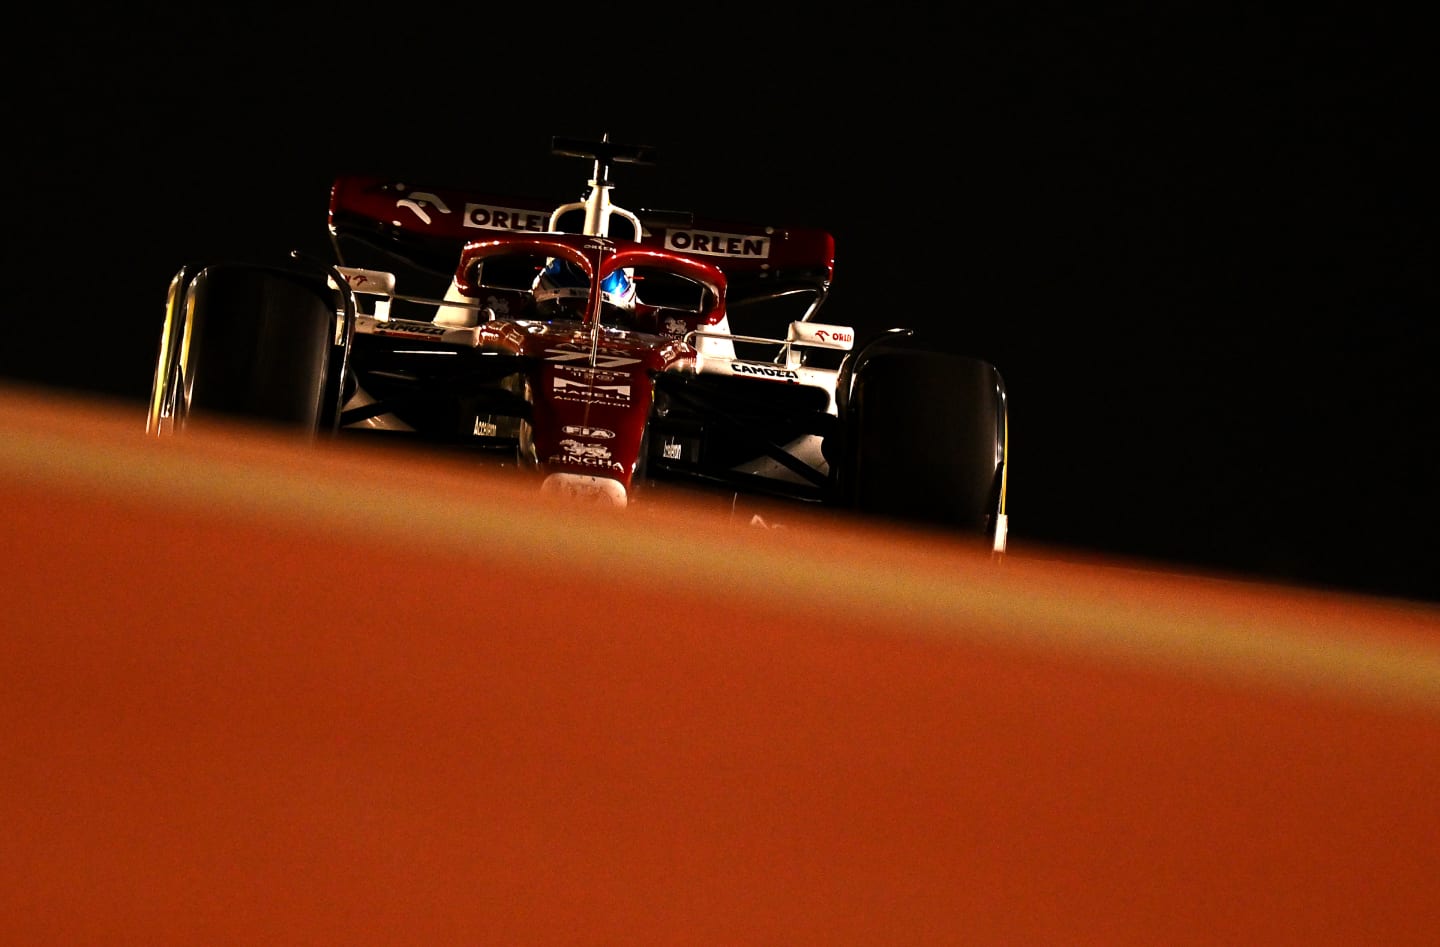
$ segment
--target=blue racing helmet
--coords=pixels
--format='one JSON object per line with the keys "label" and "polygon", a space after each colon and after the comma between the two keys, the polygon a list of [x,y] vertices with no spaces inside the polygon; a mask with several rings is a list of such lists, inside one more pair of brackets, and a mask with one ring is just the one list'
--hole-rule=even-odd
{"label": "blue racing helmet", "polygon": [[635,291],[635,284],[624,267],[613,271],[601,281],[602,297],[607,303],[628,311],[634,309]]}
{"label": "blue racing helmet", "polygon": [[[557,257],[548,261],[536,278],[531,289],[537,305],[543,307],[573,309],[577,310],[583,307],[589,293],[589,281],[582,269],[570,261]],[[603,302],[627,311],[633,310],[635,292],[634,283],[625,269],[617,269],[604,278],[601,284]]]}

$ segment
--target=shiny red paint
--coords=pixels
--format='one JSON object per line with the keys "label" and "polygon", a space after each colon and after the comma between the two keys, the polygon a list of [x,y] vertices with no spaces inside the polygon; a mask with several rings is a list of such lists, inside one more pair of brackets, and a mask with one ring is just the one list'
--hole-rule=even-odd
{"label": "shiny red paint", "polygon": [[470,242],[463,248],[454,278],[460,294],[480,300],[487,293],[476,277],[487,258],[518,254],[568,259],[588,275],[591,285],[586,308],[577,320],[531,321],[496,320],[481,326],[478,349],[528,356],[537,367],[529,375],[532,412],[530,439],[532,458],[544,473],[565,472],[616,479],[629,492],[643,456],[645,432],[654,398],[654,376],[660,372],[692,370],[696,352],[679,335],[660,333],[661,309],[637,303],[631,329],[602,324],[601,281],[618,269],[640,267],[677,274],[705,287],[705,305],[699,312],[686,314],[686,329],[714,326],[724,318],[726,278],[719,268],[708,263],[621,241],[586,234],[516,234]]}
{"label": "shiny red paint", "polygon": [[[452,244],[458,250],[466,242],[495,235],[542,234],[548,229],[553,200],[494,195],[474,190],[406,184],[379,176],[346,174],[337,178],[332,184],[328,218],[332,234],[349,223],[365,231],[373,231],[378,223],[391,232],[402,232]],[[770,226],[693,215],[687,225],[649,221],[640,243],[646,247],[714,258],[728,273],[739,274],[799,265],[823,267],[827,284],[833,277],[835,250],[833,235],[816,227]],[[716,234],[749,236],[767,240],[767,253],[762,257],[737,256],[712,252],[724,247],[700,245],[698,239]]]}

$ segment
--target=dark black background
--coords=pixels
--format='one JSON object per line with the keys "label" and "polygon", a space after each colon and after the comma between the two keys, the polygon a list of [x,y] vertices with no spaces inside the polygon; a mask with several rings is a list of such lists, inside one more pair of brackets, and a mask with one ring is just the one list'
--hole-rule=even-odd
{"label": "dark black background", "polygon": [[168,279],[182,263],[214,259],[281,260],[293,247],[323,254],[330,181],[347,169],[568,201],[581,197],[586,166],[548,153],[552,134],[653,144],[658,166],[619,169],[619,203],[829,229],[837,238],[836,286],[821,318],[869,331],[909,324],[1001,368],[1011,409],[1010,542],[1127,556],[1301,584],[1440,601],[1433,544],[1439,522],[1437,424],[1434,167],[1419,149],[1434,112],[1426,97],[1424,32],[1381,5],[1319,5],[1285,15],[1199,4],[932,8],[902,5],[768,9],[764,6],[495,10],[398,6],[304,20],[222,8],[31,22],[23,32],[36,61],[8,64],[4,377],[133,403],[142,426]]}

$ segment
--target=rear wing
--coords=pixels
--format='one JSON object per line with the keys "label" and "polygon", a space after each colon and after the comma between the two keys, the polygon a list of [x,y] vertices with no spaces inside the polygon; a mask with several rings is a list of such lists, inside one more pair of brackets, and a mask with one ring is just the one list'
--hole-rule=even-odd
{"label": "rear wing", "polygon": [[[501,196],[465,189],[409,185],[380,176],[348,174],[337,177],[332,187],[328,224],[340,265],[385,268],[385,263],[357,257],[357,245],[446,277],[452,275],[466,243],[502,232],[579,231],[580,220],[566,218],[578,207],[531,198]],[[806,311],[807,319],[825,298],[833,278],[834,242],[831,233],[815,228],[767,226],[680,215],[673,212],[641,210],[633,213],[625,211],[613,238],[635,240],[644,246],[686,254],[717,266],[726,274],[732,303],[801,293],[813,297]]]}

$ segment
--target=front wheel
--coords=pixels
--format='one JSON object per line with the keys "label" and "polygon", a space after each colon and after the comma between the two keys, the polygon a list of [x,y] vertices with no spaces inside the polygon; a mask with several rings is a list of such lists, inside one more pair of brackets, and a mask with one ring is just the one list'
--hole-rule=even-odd
{"label": "front wheel", "polygon": [[258,421],[314,433],[330,410],[326,396],[335,391],[329,371],[336,349],[338,295],[322,276],[245,264],[229,264],[206,267],[185,282],[183,274],[172,284],[151,402],[150,431],[164,433],[216,418]]}
{"label": "front wheel", "polygon": [[994,552],[1004,552],[1006,537],[1005,491],[1007,424],[1006,391],[998,369],[983,360],[954,354],[896,347],[881,347],[861,354],[850,372],[844,414],[845,425],[843,458],[838,475],[842,502],[863,514],[981,535]]}

